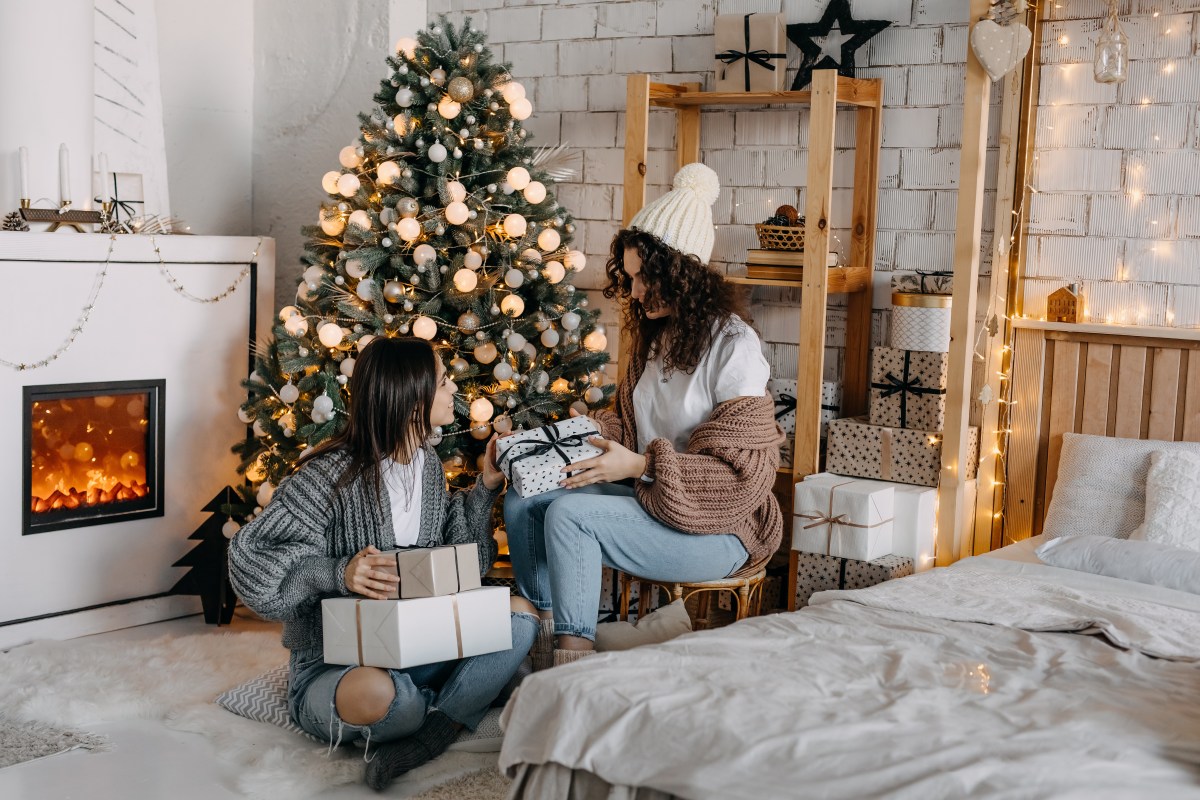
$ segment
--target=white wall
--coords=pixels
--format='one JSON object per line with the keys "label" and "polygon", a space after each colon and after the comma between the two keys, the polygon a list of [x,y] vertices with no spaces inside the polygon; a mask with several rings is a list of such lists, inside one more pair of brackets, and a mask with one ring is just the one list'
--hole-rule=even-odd
{"label": "white wall", "polygon": [[254,38],[255,16],[253,6],[240,0],[207,0],[203,4],[188,0],[157,0],[160,73],[172,214],[184,220],[194,234],[243,235],[255,234],[252,217],[252,163]]}

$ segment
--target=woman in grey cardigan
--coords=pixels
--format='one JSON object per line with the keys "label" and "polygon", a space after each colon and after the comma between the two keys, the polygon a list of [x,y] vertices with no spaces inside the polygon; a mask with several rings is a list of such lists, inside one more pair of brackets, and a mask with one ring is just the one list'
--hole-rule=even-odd
{"label": "woman in grey cardigan", "polygon": [[516,672],[538,630],[536,609],[522,597],[512,599],[512,650],[402,670],[330,665],[323,662],[321,599],[354,594],[382,600],[400,579],[378,568],[390,561],[379,553],[399,546],[478,543],[481,574],[490,567],[497,553],[491,525],[492,507],[504,483],[495,463],[495,442],[489,444],[481,477],[470,490],[448,493],[440,459],[427,441],[434,426],[452,424],[455,386],[431,345],[422,339],[377,338],[363,349],[351,378],[349,420],[342,432],[300,460],[297,471],[281,483],[263,512],[234,536],[229,551],[230,578],[244,604],[264,618],[283,621],[283,644],[291,650],[289,700],[292,719],[309,733],[337,744],[360,738],[383,744],[369,759],[366,782],[378,790],[398,776],[444,752],[463,727],[474,727]]}

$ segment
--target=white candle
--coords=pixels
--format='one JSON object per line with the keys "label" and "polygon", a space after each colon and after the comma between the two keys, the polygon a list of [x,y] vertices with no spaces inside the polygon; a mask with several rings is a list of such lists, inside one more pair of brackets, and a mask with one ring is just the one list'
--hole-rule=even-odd
{"label": "white candle", "polygon": [[30,199],[29,186],[28,177],[29,179],[29,169],[28,148],[24,146],[19,146],[20,175],[20,195],[21,199]]}
{"label": "white candle", "polygon": [[60,146],[59,155],[60,199],[62,203],[70,202],[69,160],[68,149],[64,142]]}
{"label": "white candle", "polygon": [[99,196],[102,203],[107,202],[110,197],[108,163],[107,157],[105,153],[100,153],[98,157],[98,170],[100,174],[100,192]]}

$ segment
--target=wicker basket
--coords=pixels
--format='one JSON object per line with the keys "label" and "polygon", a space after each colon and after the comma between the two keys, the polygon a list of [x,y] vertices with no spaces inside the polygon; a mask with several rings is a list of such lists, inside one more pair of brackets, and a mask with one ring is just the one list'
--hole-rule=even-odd
{"label": "wicker basket", "polygon": [[784,226],[759,223],[755,225],[760,244],[762,249],[793,251],[804,251],[805,231],[804,226]]}

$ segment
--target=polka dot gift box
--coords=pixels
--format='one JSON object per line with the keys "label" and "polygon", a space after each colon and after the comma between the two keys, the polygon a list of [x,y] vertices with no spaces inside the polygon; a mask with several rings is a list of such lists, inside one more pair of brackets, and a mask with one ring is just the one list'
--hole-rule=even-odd
{"label": "polka dot gift box", "polygon": [[499,439],[497,445],[499,465],[520,497],[530,497],[560,488],[559,483],[569,474],[561,471],[563,466],[599,456],[604,452],[589,442],[589,438],[600,434],[593,421],[586,417],[575,417]]}
{"label": "polka dot gift box", "polygon": [[[869,425],[865,418],[838,419],[829,425],[826,470],[833,474],[936,487],[940,479],[942,432]],[[975,477],[979,450],[979,427],[969,427],[968,432],[968,455],[962,477],[969,480]]]}

